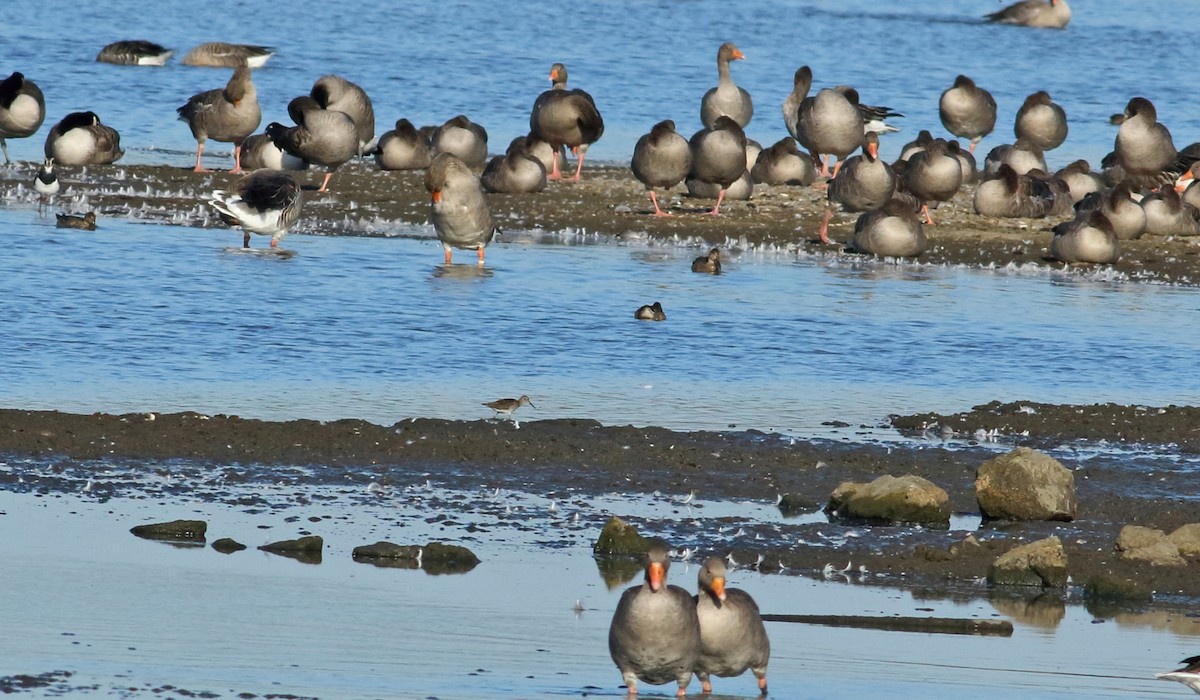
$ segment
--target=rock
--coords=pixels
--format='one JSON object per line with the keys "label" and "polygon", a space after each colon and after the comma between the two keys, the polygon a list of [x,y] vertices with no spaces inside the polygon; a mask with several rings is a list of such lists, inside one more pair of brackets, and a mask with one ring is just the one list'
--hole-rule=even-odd
{"label": "rock", "polygon": [[[1186,563],[1181,554],[1180,547],[1161,530],[1139,526],[1127,525],[1120,531],[1115,548],[1122,553],[1122,558],[1147,563],[1153,566],[1180,566]],[[1180,539],[1185,539],[1186,532]]]}
{"label": "rock", "polygon": [[372,564],[379,567],[412,569],[421,568],[428,574],[433,575],[469,572],[481,562],[470,549],[461,546],[435,542],[429,543],[423,547],[412,545],[399,545],[389,542],[381,541],[374,544],[357,547],[352,551],[352,556],[355,561]]}
{"label": "rock", "polygon": [[783,517],[788,518],[797,517],[806,513],[814,511],[819,508],[819,504],[812,500],[798,494],[787,493],[781,496],[778,507]]}
{"label": "rock", "polygon": [[385,541],[379,541],[374,544],[355,547],[352,553],[352,558],[357,561],[382,559],[411,560],[415,563],[421,552],[421,547],[414,545],[400,545]]}
{"label": "rock", "polygon": [[636,528],[618,517],[612,516],[602,530],[593,548],[594,554],[616,556],[641,556],[647,551],[648,545],[638,532]]}
{"label": "rock", "polygon": [[1127,525],[1122,528],[1119,534],[1116,546],[1117,550],[1125,552],[1157,545],[1166,539],[1166,534],[1161,530],[1141,526]]}
{"label": "rock", "polygon": [[323,548],[323,539],[319,536],[307,536],[290,540],[285,540],[267,544],[258,547],[259,550],[275,553],[300,552],[321,552]]}
{"label": "rock", "polygon": [[1141,584],[1133,581],[1105,574],[1096,574],[1085,583],[1083,594],[1086,601],[1110,601],[1148,603],[1152,601],[1152,591]]}
{"label": "rock", "polygon": [[141,538],[159,540],[204,542],[207,526],[206,521],[194,520],[176,520],[170,522],[142,525],[131,528],[131,533]]}
{"label": "rock", "polygon": [[212,543],[212,548],[217,551],[224,554],[228,554],[246,549],[247,546],[230,538],[220,538]]}
{"label": "rock", "polygon": [[975,487],[977,501],[984,519],[1027,521],[1070,521],[1075,518],[1076,510],[1074,474],[1055,459],[1027,447],[1020,447],[1012,451],[985,462],[977,469]]}
{"label": "rock", "polygon": [[913,475],[898,477],[884,475],[867,484],[844,482],[836,488],[825,508],[825,512],[836,518],[893,524],[912,524],[948,530],[950,513],[948,495],[944,490],[921,477]]}
{"label": "rock", "polygon": [[1200,557],[1200,524],[1185,524],[1168,535],[1168,539],[1177,546],[1181,555],[1185,557]]}
{"label": "rock", "polygon": [[1067,558],[1060,539],[1056,536],[1047,538],[1013,548],[996,559],[990,568],[987,577],[989,584],[1000,586],[1037,586],[1047,588],[1065,587],[1067,580],[1066,566]]}

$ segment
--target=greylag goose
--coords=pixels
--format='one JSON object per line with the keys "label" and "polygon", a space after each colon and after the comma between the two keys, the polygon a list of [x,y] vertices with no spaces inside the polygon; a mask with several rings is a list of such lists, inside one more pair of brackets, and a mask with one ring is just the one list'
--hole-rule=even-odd
{"label": "greylag goose", "polygon": [[1113,231],[1109,221],[1100,211],[1094,211],[1087,215],[1056,225],[1050,244],[1050,254],[1056,259],[1065,263],[1091,263],[1106,264],[1116,262],[1119,257],[1118,240]]}
{"label": "greylag goose", "polygon": [[950,201],[958,191],[962,181],[962,168],[957,158],[950,154],[948,145],[943,139],[935,139],[927,148],[911,157],[903,176],[904,188],[921,202],[921,207],[925,217],[925,223],[932,225],[933,221],[930,215],[928,202]]}
{"label": "greylag goose", "polygon": [[892,168],[878,158],[878,137],[875,132],[866,134],[861,156],[855,156],[848,159],[836,177],[828,183],[826,211],[820,231],[820,238],[823,243],[832,243],[828,237],[828,226],[835,208],[850,212],[864,212],[880,208],[892,198],[896,188],[897,178]]}
{"label": "greylag goose", "polygon": [[117,131],[111,127],[101,124],[99,117],[94,112],[73,112],[67,115],[51,129],[47,136],[44,146],[45,157],[54,159],[57,164],[68,166],[111,164],[123,156],[124,152],[120,147],[120,137]]}
{"label": "greylag goose", "polygon": [[1018,139],[1016,143],[999,145],[990,150],[985,158],[985,165],[984,170],[987,175],[994,175],[998,172],[1001,165],[1006,164],[1013,168],[1018,174],[1024,174],[1034,169],[1047,170],[1043,151],[1035,145],[1022,139]]}
{"label": "greylag goose", "polygon": [[973,202],[976,213],[985,216],[1004,218],[1042,218],[1051,212],[1055,203],[1055,194],[1046,187],[1040,186],[1040,182],[1017,172],[1014,168],[1007,164],[1002,164],[994,177],[984,180],[976,189]]}
{"label": "greylag goose", "polygon": [[1181,174],[1174,184],[1175,191],[1181,195],[1182,201],[1200,209],[1200,185],[1197,181],[1200,176],[1200,161],[1196,161],[1185,172]]}
{"label": "greylag goose", "polygon": [[303,201],[301,187],[294,177],[284,172],[270,169],[258,169],[241,178],[232,192],[217,190],[212,192],[209,204],[223,214],[229,224],[241,227],[244,232],[243,248],[249,248],[250,233],[271,236],[270,247],[275,248],[290,228],[298,221]]}
{"label": "greylag goose", "polygon": [[[745,169],[741,176],[724,190],[724,201],[747,201],[752,198],[754,184],[749,171]],[[700,199],[717,199],[720,195],[723,188],[720,184],[706,183],[690,174],[685,180],[686,193],[688,197]]]}
{"label": "greylag goose", "polygon": [[267,132],[276,147],[308,162],[326,167],[327,172],[318,192],[325,192],[334,171],[354,157],[358,147],[357,133],[353,120],[343,112],[323,109],[309,96],[302,96],[293,99],[288,106],[288,112],[297,125],[291,128],[275,122],[268,125]]}
{"label": "greylag goose", "polygon": [[898,161],[907,161],[917,152],[925,150],[933,140],[931,132],[927,130],[921,130],[913,141],[909,142],[902,147]]}
{"label": "greylag goose", "polygon": [[719,47],[717,58],[718,74],[719,78],[717,86],[708,90],[702,98],[701,109],[701,121],[705,128],[712,128],[717,118],[721,116],[731,117],[743,130],[753,117],[753,106],[751,97],[746,90],[736,85],[731,78],[729,64],[731,60],[742,60],[746,57],[734,44],[726,42]]}
{"label": "greylag goose", "polygon": [[691,270],[697,273],[714,274],[712,275],[720,274],[722,269],[721,264],[721,254],[719,249],[714,247],[709,251],[707,255],[695,258],[692,263]]}
{"label": "greylag goose", "polygon": [[798,116],[801,103],[807,98],[813,82],[813,75],[810,67],[806,65],[798,68],[794,74],[793,89],[786,98],[782,106],[783,116],[786,128],[793,139],[799,140],[798,131]]}
{"label": "greylag goose", "polygon": [[241,173],[241,150],[243,142],[257,129],[261,121],[261,112],[250,68],[241,64],[235,70],[224,88],[211,90],[196,94],[176,110],[180,120],[187,122],[194,137],[198,143],[195,172],[209,172],[200,164],[206,139],[233,143],[235,163],[231,173]]}
{"label": "greylag goose", "polygon": [[1021,0],[999,11],[985,15],[985,19],[991,22],[1039,28],[1047,28],[1064,29],[1071,19],[1071,11],[1066,0]]}
{"label": "greylag goose", "polygon": [[[666,315],[662,307],[660,302],[657,301],[652,304],[639,307],[634,314],[635,319],[639,320],[662,321],[666,320]],[[665,679],[663,682],[669,682]]]}
{"label": "greylag goose", "polygon": [[1077,203],[1090,193],[1105,190],[1104,180],[1097,174],[1093,172],[1090,165],[1086,160],[1080,159],[1073,162],[1054,173],[1068,185],[1073,202]]}
{"label": "greylag goose", "polygon": [[282,150],[273,143],[269,134],[265,133],[253,134],[243,142],[241,152],[241,161],[242,169],[248,172],[264,168],[279,170],[302,171],[307,170],[310,165],[306,161]]}
{"label": "greylag goose", "polygon": [[455,155],[471,169],[481,169],[487,161],[488,147],[488,136],[486,130],[463,115],[457,115],[436,129],[433,133],[431,141],[434,154],[445,152]]}
{"label": "greylag goose", "polygon": [[482,185],[487,192],[516,194],[521,193],[534,193],[542,191],[547,186],[547,176],[545,168],[540,160],[528,154],[527,137],[520,136],[513,139],[504,155],[495,157],[487,164],[480,178]]}
{"label": "greylag goose", "polygon": [[95,212],[88,212],[83,215],[72,215],[60,213],[56,213],[56,226],[59,228],[67,228],[83,230],[96,230],[96,216]]}
{"label": "greylag goose", "polygon": [[96,57],[96,61],[120,65],[163,66],[175,52],[156,43],[144,40],[130,40],[113,42],[102,48]]}
{"label": "greylag goose", "polygon": [[970,184],[976,182],[979,173],[976,160],[973,154],[968,150],[962,149],[957,140],[948,140],[947,147],[949,153],[958,159],[961,169],[963,177],[963,184]]}
{"label": "greylag goose", "polygon": [[831,175],[835,178],[844,158],[861,146],[865,135],[862,116],[858,110],[858,94],[852,89],[844,90],[828,88],[820,90],[817,94],[802,101],[798,111],[797,138],[803,146],[821,159],[821,176],[830,177],[828,156],[837,157],[837,162]]}
{"label": "greylag goose", "polygon": [[39,194],[39,212],[60,191],[60,183],[54,171],[54,162],[52,158],[47,158],[37,171],[33,183],[34,190]]}
{"label": "greylag goose", "polygon": [[536,99],[531,112],[530,123],[531,133],[550,144],[555,150],[549,180],[562,180],[558,154],[561,147],[569,147],[578,157],[577,169],[571,180],[578,181],[588,146],[598,140],[604,133],[604,122],[591,95],[583,90],[567,89],[568,74],[564,64],[554,63],[550,73],[551,89],[541,93]]}
{"label": "greylag goose", "polygon": [[687,140],[677,133],[673,120],[664,120],[654,125],[649,133],[640,137],[635,146],[631,163],[633,175],[648,189],[655,216],[666,216],[670,214],[660,208],[655,192],[656,186],[668,189],[678,184],[687,176],[692,164],[692,154]]}
{"label": "greylag goose", "polygon": [[1171,134],[1167,127],[1157,121],[1157,110],[1147,98],[1134,97],[1127,103],[1115,142],[1114,150],[1118,164],[1123,168],[1126,177],[1134,177],[1142,180],[1156,178],[1164,171],[1175,165],[1179,155],[1174,145]]}
{"label": "greylag goose", "polygon": [[756,183],[771,185],[791,185],[806,186],[812,184],[816,178],[816,168],[810,155],[799,151],[794,138],[785,137],[768,148],[760,151],[751,170],[751,178]]}
{"label": "greylag goose", "polygon": [[1017,113],[1014,125],[1014,132],[1018,141],[1025,141],[1035,145],[1043,151],[1055,149],[1064,142],[1068,134],[1068,125],[1065,110],[1051,99],[1050,95],[1045,91],[1038,91],[1028,96]]}
{"label": "greylag goose", "polygon": [[881,208],[862,214],[856,222],[851,244],[851,248],[859,252],[884,257],[917,257],[927,249],[927,238],[922,224],[913,203],[901,198],[893,198]]}
{"label": "greylag goose", "polygon": [[939,116],[944,127],[955,136],[971,140],[969,150],[973,153],[979,141],[993,131],[996,122],[997,110],[996,102],[989,92],[978,87],[972,79],[964,75],[958,75],[952,87],[943,92],[939,101]]}
{"label": "greylag goose", "polygon": [[433,160],[425,176],[425,187],[431,194],[431,217],[436,233],[444,248],[446,265],[451,264],[452,248],[477,250],[479,265],[484,264],[484,248],[492,240],[496,227],[488,207],[479,179],[463,161],[451,153],[440,153]]}
{"label": "greylag goose", "polygon": [[503,416],[511,418],[512,414],[523,405],[528,405],[532,408],[536,408],[528,395],[522,395],[518,398],[503,398],[481,404],[491,409],[495,412],[493,418],[497,418]]}
{"label": "greylag goose", "polygon": [[253,45],[232,44],[220,42],[212,42],[199,45],[190,50],[182,60],[183,65],[209,67],[222,67],[235,68],[241,65],[246,65],[251,68],[261,67],[274,55],[275,51],[272,47]]}
{"label": "greylag goose", "polygon": [[655,686],[675,681],[678,685],[677,695],[684,696],[700,652],[700,626],[693,597],[680,587],[666,584],[670,563],[666,544],[659,539],[651,543],[645,558],[645,578],[642,584],[628,588],[621,596],[610,625],[609,644],[610,655],[620,671],[630,696],[636,695],[638,679]]}
{"label": "greylag goose", "polygon": [[1183,667],[1174,671],[1156,674],[1156,678],[1162,680],[1176,681],[1185,685],[1197,693],[1200,693],[1200,655],[1186,658],[1182,661]]}
{"label": "greylag goose", "polygon": [[1130,190],[1130,184],[1126,181],[1118,184],[1106,192],[1097,192],[1088,194],[1076,206],[1077,216],[1082,217],[1097,209],[1110,223],[1114,233],[1119,240],[1131,240],[1140,238],[1145,232],[1147,221],[1146,212]]}
{"label": "greylag goose", "polygon": [[10,138],[24,138],[33,135],[43,123],[45,116],[45,106],[44,97],[39,87],[20,72],[15,72],[0,83],[0,147],[3,151],[5,163],[9,163],[6,140]]}
{"label": "greylag goose", "polygon": [[547,142],[532,133],[526,135],[527,145],[530,155],[538,159],[543,165],[548,174],[553,167],[556,152],[558,153],[558,157],[565,162],[566,154],[565,148],[561,146],[556,149]]}
{"label": "greylag goose", "polygon": [[375,118],[372,103],[366,92],[356,84],[337,75],[326,75],[316,80],[309,94],[322,109],[339,111],[345,113],[354,121],[359,144],[358,155],[361,156],[374,139],[375,129]]}
{"label": "greylag goose", "polygon": [[433,150],[429,139],[420,133],[409,120],[403,118],[396,121],[394,129],[385,133],[379,138],[374,153],[377,165],[384,170],[403,170],[424,169],[428,167],[433,157]]}
{"label": "greylag goose", "polygon": [[739,589],[726,587],[726,570],[724,560],[714,557],[707,559],[697,575],[699,592],[696,598],[697,617],[700,625],[701,649],[696,664],[696,673],[705,694],[712,691],[710,676],[733,677],[750,670],[756,678],[760,694],[767,695],[766,673],[770,655],[770,644],[757,604],[749,594]]}
{"label": "greylag goose", "polygon": [[719,209],[729,187],[746,173],[746,137],[740,126],[730,117],[718,117],[712,128],[705,128],[697,132],[689,141],[692,156],[691,177],[701,182],[719,187],[716,204],[709,214],[714,216],[719,215]]}
{"label": "greylag goose", "polygon": [[1146,233],[1164,236],[1200,236],[1200,210],[1193,206],[1184,202],[1174,188],[1164,187],[1157,192],[1144,197],[1140,204],[1146,215]]}

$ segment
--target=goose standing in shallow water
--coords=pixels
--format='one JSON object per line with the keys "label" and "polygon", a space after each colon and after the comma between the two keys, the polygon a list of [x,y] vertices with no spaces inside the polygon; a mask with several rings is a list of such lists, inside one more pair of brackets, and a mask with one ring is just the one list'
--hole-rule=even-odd
{"label": "goose standing in shallow water", "polygon": [[213,191],[209,203],[227,218],[228,223],[241,227],[244,232],[243,248],[249,248],[250,233],[271,236],[270,247],[275,248],[290,228],[298,221],[303,201],[302,192],[298,182],[289,174],[275,170],[261,169],[250,173],[241,178],[233,192],[218,190]]}
{"label": "goose standing in shallow water", "polygon": [[829,245],[828,226],[835,208],[851,212],[870,211],[884,206],[892,197],[896,188],[897,178],[892,168],[878,158],[878,136],[874,132],[866,134],[862,155],[849,158],[836,177],[828,183],[826,211],[820,231],[820,240]]}
{"label": "goose standing in shallow water", "polygon": [[1018,25],[1030,27],[1064,29],[1071,19],[1071,11],[1066,0],[1021,0],[997,12],[985,15],[985,20],[996,23]]}
{"label": "goose standing in shallow water", "polygon": [[471,169],[475,170],[483,167],[487,161],[488,149],[488,136],[486,130],[480,125],[473,122],[464,115],[457,115],[434,130],[431,140],[434,153],[448,152],[456,156]]}
{"label": "goose standing in shallow water", "polygon": [[241,65],[246,65],[251,68],[262,67],[274,54],[275,50],[271,47],[254,45],[232,44],[220,42],[211,42],[196,46],[186,54],[182,61],[183,65],[207,67],[222,67],[235,68]]}
{"label": "goose standing in shallow water", "polygon": [[446,265],[451,264],[452,248],[477,249],[479,265],[484,264],[484,248],[492,240],[496,227],[488,207],[479,179],[458,157],[448,153],[440,153],[432,162],[425,176],[425,187],[431,194],[431,217],[436,233],[444,248]]}
{"label": "goose standing in shallow water", "polygon": [[358,147],[357,133],[353,120],[343,112],[323,109],[309,96],[302,96],[293,99],[288,106],[288,112],[297,125],[291,128],[275,122],[268,125],[267,132],[276,147],[308,162],[327,167],[327,172],[318,192],[325,192],[334,171],[354,157]]}
{"label": "goose standing in shallow water", "polygon": [[114,42],[102,48],[96,58],[96,62],[104,62],[119,65],[163,66],[175,52],[156,43],[143,40],[131,40]]}
{"label": "goose standing in shallow water", "polygon": [[358,153],[360,157],[374,139],[375,129],[375,119],[372,103],[366,92],[356,84],[337,75],[326,75],[316,80],[309,94],[322,109],[339,111],[345,113],[354,121],[359,144]]}
{"label": "goose standing in shallow water", "polygon": [[665,212],[660,208],[655,192],[656,186],[668,189],[680,183],[687,175],[692,165],[692,156],[688,141],[676,132],[674,121],[664,120],[654,125],[649,133],[640,137],[635,146],[631,163],[631,168],[634,175],[648,190],[656,216],[669,216],[670,212]]}
{"label": "goose standing in shallow water", "polygon": [[411,170],[428,168],[434,154],[429,139],[420,133],[409,120],[403,118],[396,121],[394,129],[385,133],[379,138],[374,153],[377,165],[384,170]]}
{"label": "goose standing in shallow water", "polygon": [[530,123],[531,133],[551,145],[555,149],[549,180],[562,180],[559,164],[559,149],[565,145],[578,155],[577,169],[571,180],[578,182],[588,146],[598,140],[604,133],[604,123],[591,95],[583,90],[567,90],[568,72],[563,64],[555,62],[550,71],[551,89],[541,93],[536,99],[531,112]]}
{"label": "goose standing in shallow water", "polygon": [[51,158],[59,165],[70,166],[111,164],[123,156],[124,152],[120,147],[120,136],[116,130],[101,123],[99,118],[94,112],[73,112],[67,115],[51,129],[47,136],[44,148],[45,157]]}
{"label": "goose standing in shallow water", "polygon": [[739,589],[726,587],[726,568],[723,559],[713,557],[706,560],[698,575],[699,594],[695,597],[700,628],[701,647],[696,666],[696,674],[706,694],[712,691],[710,676],[729,677],[737,676],[749,670],[755,675],[761,695],[767,695],[766,673],[770,655],[770,644],[757,604],[749,594]]}
{"label": "goose standing in shallow water", "polygon": [[995,100],[989,92],[978,87],[972,79],[964,75],[958,75],[953,86],[942,93],[939,102],[939,117],[944,127],[953,135],[970,140],[969,152],[973,153],[978,142],[994,130],[997,114],[997,108]]}
{"label": "goose standing in shallow water", "polygon": [[701,182],[720,187],[715,206],[708,214],[715,216],[719,215],[719,209],[729,187],[746,173],[746,137],[740,126],[728,116],[718,117],[713,127],[700,130],[690,139],[689,144],[692,155],[692,164],[689,176]]}
{"label": "goose standing in shallow water", "polygon": [[494,157],[485,168],[480,178],[482,185],[487,192],[515,194],[539,192],[546,188],[547,180],[546,171],[541,161],[529,154],[526,136],[520,136],[513,139],[504,155]]}
{"label": "goose standing in shallow water", "polygon": [[224,88],[211,90],[196,94],[176,110],[179,118],[187,123],[198,144],[194,172],[208,172],[201,164],[202,153],[207,139],[233,143],[235,163],[231,173],[241,173],[241,151],[243,142],[257,129],[261,121],[261,112],[250,68],[244,64],[237,67]]}
{"label": "goose standing in shallow water", "polygon": [[705,128],[712,128],[717,118],[721,116],[731,117],[743,130],[753,118],[753,106],[751,97],[746,90],[736,85],[731,78],[729,65],[731,60],[742,60],[746,57],[734,44],[726,42],[719,47],[717,58],[718,74],[719,78],[717,86],[708,90],[702,98],[701,111],[701,121]]}
{"label": "goose standing in shallow water", "polygon": [[0,148],[3,152],[5,163],[11,162],[8,155],[6,140],[10,138],[25,138],[34,135],[45,119],[45,103],[43,94],[37,84],[27,79],[21,72],[15,72],[0,83]]}
{"label": "goose standing in shallow water", "polygon": [[638,679],[656,686],[674,681],[678,684],[677,696],[684,696],[700,652],[700,625],[694,600],[684,589],[665,583],[670,564],[666,542],[654,539],[645,556],[645,578],[643,584],[626,589],[620,598],[610,625],[609,636],[610,655],[620,671],[630,696],[636,696]]}

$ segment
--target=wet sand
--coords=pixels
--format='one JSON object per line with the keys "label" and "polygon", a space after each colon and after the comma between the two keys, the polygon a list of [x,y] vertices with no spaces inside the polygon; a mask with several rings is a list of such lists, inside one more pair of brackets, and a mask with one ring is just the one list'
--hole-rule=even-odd
{"label": "wet sand", "polygon": [[[825,202],[823,191],[813,187],[757,186],[752,200],[727,202],[720,217],[703,216],[714,201],[687,197],[681,185],[664,198],[673,217],[653,217],[647,193],[626,167],[587,165],[580,183],[551,183],[545,192],[534,195],[488,195],[494,216],[506,236],[531,231],[564,234],[593,234],[616,240],[632,237],[681,242],[697,246],[771,246],[825,256],[854,256],[839,245],[822,245],[817,237]],[[237,178],[225,172],[197,174],[186,168],[166,166],[116,166],[57,169],[64,189],[57,198],[56,210],[69,209],[72,198],[84,196],[101,217],[136,217],[152,222],[226,228],[202,199],[214,189],[230,188]],[[328,235],[413,235],[412,226],[424,226],[423,235],[433,236],[428,220],[428,199],[421,172],[383,172],[366,161],[343,166],[332,179],[329,193],[316,193],[323,170],[297,174],[306,188],[303,215],[294,232]],[[1064,219],[999,219],[979,216],[972,211],[973,186],[967,186],[949,203],[935,211],[936,226],[926,227],[931,247],[919,260],[923,264],[994,268],[1015,266],[1054,270],[1068,269],[1048,257],[1052,226]],[[1121,260],[1110,268],[1115,279],[1200,285],[1200,249],[1191,239],[1146,236],[1142,240],[1121,242]],[[37,201],[30,184],[37,166],[29,163],[0,169],[0,199]],[[830,228],[831,239],[844,242],[850,238],[857,215],[838,214]],[[1091,272],[1097,266],[1072,266],[1074,272]],[[225,234],[233,244],[240,240],[240,233],[232,231]]]}
{"label": "wet sand", "polygon": [[[976,466],[996,453],[975,445],[951,449],[932,442],[906,447],[798,440],[760,433],[674,432],[658,428],[606,427],[585,418],[523,422],[407,420],[388,427],[357,420],[269,422],[222,415],[176,414],[81,415],[47,411],[1,410],[0,415],[0,454],[74,460],[117,460],[152,470],[156,460],[184,459],[213,464],[321,465],[369,472],[373,478],[404,480],[417,474],[445,485],[500,487],[567,499],[573,493],[697,494],[703,499],[772,501],[787,493],[820,509],[840,481],[866,481],[883,474],[919,474],[949,491],[953,512],[978,516],[972,488]],[[973,534],[980,545],[961,545],[969,532],[859,526],[844,528],[858,533],[835,546],[811,546],[834,526],[821,522],[781,527],[747,522],[738,535],[720,534],[721,523],[697,514],[700,524],[688,544],[732,553],[741,562],[760,562],[761,571],[817,576],[833,560],[867,566],[878,584],[985,594],[979,582],[996,556],[1018,543],[1055,534],[1062,538],[1069,558],[1068,572],[1077,586],[1101,572],[1134,580],[1155,589],[1160,601],[1194,603],[1200,594],[1196,563],[1178,567],[1152,567],[1122,560],[1113,547],[1121,526],[1130,523],[1169,530],[1200,519],[1193,498],[1200,490],[1200,475],[1192,471],[1165,475],[1125,467],[1116,460],[1067,464],[1075,473],[1079,511],[1075,522],[986,525]],[[1145,421],[1127,420],[1129,409],[1119,406],[1057,407],[1059,420],[1032,425],[1031,442],[1087,436],[1097,422],[1121,425],[1126,440],[1178,438],[1191,430],[1194,409],[1154,409]],[[958,417],[921,416],[895,419],[901,425],[959,421]],[[0,472],[0,486],[14,486],[17,476]],[[655,520],[634,519],[644,529],[654,533]]]}

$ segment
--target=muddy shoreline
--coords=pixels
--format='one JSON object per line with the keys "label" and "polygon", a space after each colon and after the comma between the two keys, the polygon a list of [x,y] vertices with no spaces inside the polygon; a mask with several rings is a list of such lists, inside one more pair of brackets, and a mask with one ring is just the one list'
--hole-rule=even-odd
{"label": "muddy shoreline", "polygon": [[[358,420],[270,422],[222,415],[168,414],[87,415],[0,409],[0,455],[31,458],[76,469],[116,461],[152,471],[171,459],[223,467],[231,465],[319,465],[394,484],[429,479],[439,484],[523,490],[553,498],[569,498],[579,493],[694,494],[707,500],[750,500],[771,503],[781,494],[791,494],[818,510],[841,481],[867,481],[884,474],[917,474],[948,490],[952,510],[961,516],[979,515],[973,492],[975,469],[997,451],[965,443],[951,448],[934,439],[909,445],[871,445],[797,440],[756,432],[675,432],[659,428],[602,425],[586,419],[509,422],[412,419],[388,427]],[[1101,573],[1137,581],[1155,590],[1157,601],[1192,604],[1200,597],[1199,562],[1177,567],[1151,567],[1121,559],[1114,547],[1121,526],[1135,524],[1169,530],[1200,519],[1200,474],[1187,470],[1165,474],[1123,467],[1119,460],[1063,461],[1075,474],[1079,512],[1074,523],[987,524],[973,533],[978,545],[963,546],[969,532],[815,523],[767,526],[746,522],[736,534],[722,533],[716,522],[676,536],[679,545],[731,552],[741,562],[756,562],[762,571],[818,576],[831,560],[852,561],[872,571],[871,583],[987,594],[979,582],[996,556],[1018,543],[1058,534],[1069,556],[1068,572],[1076,586]],[[1178,435],[1192,430],[1195,408],[1136,410],[1118,406],[1038,407],[1044,416],[1059,408],[1063,421],[1043,420],[1021,444],[1085,438],[1096,421],[1125,422],[1125,439],[1136,443],[1170,436],[1169,421]],[[960,423],[960,416],[896,417],[896,425],[930,429],[929,422]],[[19,465],[0,471],[0,488],[19,490]],[[801,545],[851,530],[857,533],[832,546]],[[633,518],[639,526],[654,532],[655,520]],[[1018,597],[1040,595],[1040,590],[1005,592]],[[1146,414],[1144,421],[1127,420],[1129,412]],[[995,407],[982,407],[979,414],[994,415]]]}
{"label": "muddy shoreline", "polygon": [[[671,217],[652,217],[648,197],[626,166],[589,164],[580,183],[554,183],[537,195],[487,195],[494,215],[502,230],[499,242],[536,234],[617,241],[628,239],[661,241],[702,247],[766,248],[825,258],[860,259],[841,245],[822,245],[818,236],[825,200],[823,191],[813,187],[756,186],[752,200],[727,202],[718,218],[703,216],[713,201],[686,197],[682,185],[669,192]],[[1069,272],[1075,275],[1100,273],[1104,278],[1194,286],[1200,284],[1200,249],[1194,239],[1151,236],[1121,243],[1121,259],[1112,266],[1065,266],[1048,258],[1052,226],[1064,219],[1001,219],[979,216],[972,211],[973,186],[968,186],[936,212],[937,225],[926,229],[931,245],[918,264]],[[238,177],[221,171],[202,175],[174,165],[117,165],[58,169],[63,188],[54,205],[54,210],[95,209],[100,218],[132,218],[155,223],[217,228],[232,246],[241,240],[240,232],[229,231],[203,199],[214,189],[229,188]],[[314,191],[322,176],[315,171],[297,174],[307,191],[302,217],[293,233],[324,235],[433,236],[428,220],[428,202],[421,172],[383,172],[367,160],[341,167],[325,194]],[[31,184],[37,164],[27,163],[0,168],[0,201],[37,203]],[[856,216],[841,214],[835,217],[829,234],[836,242],[849,240]]]}

